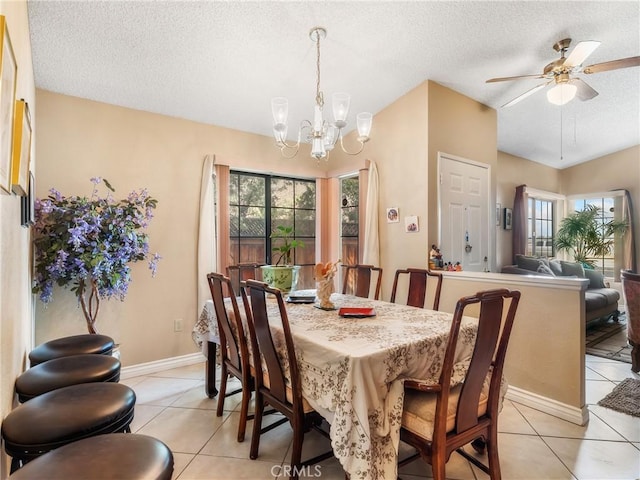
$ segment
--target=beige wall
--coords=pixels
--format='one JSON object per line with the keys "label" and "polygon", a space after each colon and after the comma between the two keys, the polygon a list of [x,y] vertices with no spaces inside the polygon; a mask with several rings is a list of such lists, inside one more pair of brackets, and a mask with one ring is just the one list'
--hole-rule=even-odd
{"label": "beige wall", "polygon": [[[116,196],[125,196],[134,189],[145,188],[158,200],[158,207],[149,229],[151,252],[159,252],[162,257],[156,278],[152,278],[145,262],[133,263],[131,284],[125,301],[102,301],[97,325],[100,332],[113,336],[121,345],[122,362],[126,366],[195,352],[191,331],[199,313],[196,297],[196,268],[198,205],[202,163],[206,154],[215,154],[216,162],[247,170],[282,173],[313,178],[324,175],[321,164],[301,153],[296,159],[284,160],[270,138],[129,109],[38,90],[38,120],[40,131],[36,145],[41,155],[36,180],[38,197],[44,197],[53,186],[65,195],[89,195],[92,187],[89,178],[98,176],[108,179],[116,190]],[[46,308],[36,300],[36,342],[40,342],[66,335],[84,333],[86,327],[75,297],[67,289],[56,289],[52,303]],[[175,319],[184,319],[184,332],[174,332]]]}
{"label": "beige wall", "polygon": [[[487,165],[490,173],[490,205],[495,204],[495,191],[497,168],[497,114],[496,110],[429,80],[429,112],[428,116],[429,160],[428,203],[429,207],[428,240],[424,247],[424,257],[426,262],[428,245],[439,243],[438,206],[438,152],[444,153]],[[490,228],[489,249],[490,264],[494,264],[495,250],[495,234]]]}
{"label": "beige wall", "polygon": [[560,171],[561,185],[561,192],[566,195],[572,195],[586,193],[604,192],[610,190],[625,189],[630,192],[634,209],[634,222],[635,226],[634,233],[636,240],[636,257],[640,263],[640,146],[639,145],[581,164]]}
{"label": "beige wall", "polygon": [[[561,188],[560,177],[562,171],[539,163],[498,151],[497,164],[497,171],[496,202],[500,204],[502,208],[513,208],[515,188],[520,185],[525,184],[529,187],[550,192],[559,193]],[[512,263],[512,231],[503,229],[501,220],[501,226],[496,229],[496,271],[500,271],[501,267]]]}
{"label": "beige wall", "polygon": [[[382,298],[389,299],[394,270],[411,266],[426,265],[426,247],[428,235],[427,220],[427,191],[424,186],[427,182],[427,128],[428,89],[425,83],[406,94],[374,117],[375,127],[379,137],[368,149],[367,157],[376,162],[379,176],[379,199],[378,206],[380,253],[380,264],[384,271],[383,277]],[[422,226],[418,233],[407,234],[404,230],[404,218],[408,215],[417,215]],[[401,221],[397,223],[386,223],[386,209],[390,207],[398,207]]]}
{"label": "beige wall", "polygon": [[[20,226],[20,197],[8,194],[1,189],[0,194],[0,371],[0,404],[2,419],[10,412],[15,403],[14,386],[15,378],[25,369],[26,357],[32,345],[32,306],[30,290],[30,230]],[[35,136],[36,122],[34,118],[36,110],[34,81],[26,1],[0,1],[0,14],[5,16],[18,68],[16,88],[16,99],[25,98],[31,111],[32,127]],[[8,474],[8,460],[3,451],[0,464],[0,477],[5,479]],[[35,150],[32,142],[31,171],[35,169]]]}

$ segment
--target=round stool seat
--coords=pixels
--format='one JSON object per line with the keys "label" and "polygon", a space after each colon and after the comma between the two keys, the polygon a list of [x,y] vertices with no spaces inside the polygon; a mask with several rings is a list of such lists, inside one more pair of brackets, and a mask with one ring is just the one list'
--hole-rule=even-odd
{"label": "round stool seat", "polygon": [[40,456],[11,475],[11,480],[40,480],[45,478],[49,480],[86,480],[91,479],[112,480],[135,479],[160,480],[171,479],[174,462],[170,449],[161,441],[147,435],[115,433],[106,435],[100,435],[74,442]]}
{"label": "round stool seat", "polygon": [[97,334],[81,334],[52,340],[44,343],[33,349],[29,354],[30,364],[32,367],[46,361],[56,358],[81,354],[96,354],[111,355],[114,345],[113,339],[109,336]]}
{"label": "round stool seat", "polygon": [[4,440],[6,453],[12,457],[12,472],[22,463],[25,463],[47,452],[77,440],[101,434],[127,431],[133,418],[136,395],[132,389],[122,384],[110,383],[87,383],[69,386],[48,392],[34,398],[16,408],[8,414],[2,423],[1,433]]}
{"label": "round stool seat", "polygon": [[15,385],[16,392],[21,403],[47,392],[71,385],[95,382],[118,382],[120,375],[121,365],[119,360],[109,355],[83,354],[57,358],[39,364],[26,371],[17,378]]}

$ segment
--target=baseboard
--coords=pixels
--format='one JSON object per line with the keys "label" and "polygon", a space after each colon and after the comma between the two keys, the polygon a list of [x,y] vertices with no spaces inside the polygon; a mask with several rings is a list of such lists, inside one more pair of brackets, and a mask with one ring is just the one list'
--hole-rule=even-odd
{"label": "baseboard", "polygon": [[521,389],[517,387],[509,386],[505,398],[570,422],[579,425],[584,425],[588,422],[589,416],[589,412],[587,406],[580,408],[568,405],[546,397]]}
{"label": "baseboard", "polygon": [[143,375],[147,375],[166,370],[195,364],[202,363],[206,360],[201,352],[181,356],[163,359],[125,367],[122,368],[120,378],[125,379]]}

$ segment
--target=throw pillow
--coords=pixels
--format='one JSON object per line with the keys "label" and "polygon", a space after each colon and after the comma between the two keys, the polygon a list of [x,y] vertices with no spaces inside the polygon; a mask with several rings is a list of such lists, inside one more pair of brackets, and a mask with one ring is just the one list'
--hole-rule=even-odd
{"label": "throw pillow", "polygon": [[560,261],[562,268],[562,276],[576,276],[579,278],[585,278],[585,272],[583,267],[580,263]]}
{"label": "throw pillow", "polygon": [[606,288],[604,276],[601,272],[591,269],[585,269],[584,271],[586,279],[589,279],[589,287],[587,288],[593,289],[602,288]]}
{"label": "throw pillow", "polygon": [[524,269],[536,272],[540,263],[540,259],[533,257],[520,254],[516,254],[516,263],[518,267]]}
{"label": "throw pillow", "polygon": [[550,260],[549,262],[549,266],[555,276],[561,276],[563,275],[562,268],[561,264],[559,260]]}
{"label": "throw pillow", "polygon": [[544,262],[540,261],[540,263],[536,271],[539,273],[551,276],[555,276],[555,275],[551,269]]}

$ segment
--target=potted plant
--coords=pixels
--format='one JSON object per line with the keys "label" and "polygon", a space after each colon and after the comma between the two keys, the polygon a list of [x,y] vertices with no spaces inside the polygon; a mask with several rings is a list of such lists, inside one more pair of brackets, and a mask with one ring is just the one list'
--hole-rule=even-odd
{"label": "potted plant", "polygon": [[273,248],[273,252],[278,253],[279,256],[275,264],[262,266],[262,273],[263,281],[269,284],[270,287],[279,289],[285,292],[295,290],[297,283],[300,266],[294,266],[292,263],[292,253],[295,248],[304,248],[304,243],[300,240],[295,239],[295,233],[292,226],[288,226],[278,225],[269,237],[274,240],[279,244]]}
{"label": "potted plant", "polygon": [[604,223],[601,220],[600,208],[589,204],[584,210],[575,212],[562,219],[556,238],[556,246],[559,251],[565,250],[573,252],[573,259],[589,268],[594,268],[594,263],[590,258],[601,257],[610,253],[613,245],[612,236],[624,233],[628,226],[626,221],[614,220]]}
{"label": "potted plant", "polygon": [[97,186],[102,182],[111,193],[115,191],[108,181],[96,176],[90,180],[94,184],[91,198],[76,196],[66,197],[52,187],[48,198],[35,200],[34,248],[35,262],[35,277],[32,291],[46,304],[53,300],[53,285],[69,288],[77,297],[86,321],[88,333],[97,333],[96,322],[101,299],[116,297],[124,301],[130,281],[130,263],[149,259],[149,267],[154,277],[160,256],[156,253],[149,255],[148,235],[144,231],[152,218],[157,202],[144,189],[130,193],[125,199],[115,200],[109,192],[104,198],[97,195]]}

